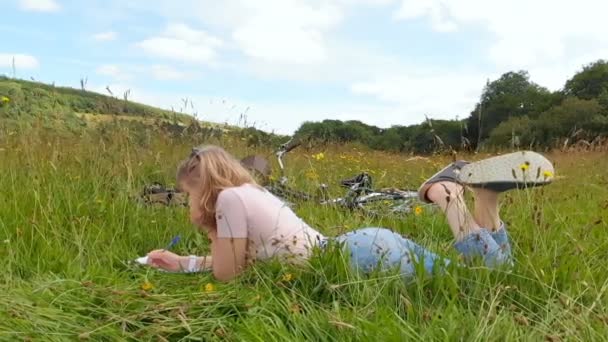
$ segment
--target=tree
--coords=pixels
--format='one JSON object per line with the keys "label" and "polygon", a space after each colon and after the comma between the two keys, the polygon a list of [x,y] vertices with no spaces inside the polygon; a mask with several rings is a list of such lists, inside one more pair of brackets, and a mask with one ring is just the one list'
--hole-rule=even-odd
{"label": "tree", "polygon": [[552,108],[541,114],[537,120],[530,127],[531,133],[535,141],[542,146],[552,146],[558,141],[564,139],[568,139],[572,142],[583,139],[587,140],[591,140],[600,135],[606,135],[608,132],[608,119],[603,113],[603,109],[596,99],[585,100],[574,97],[571,97],[564,100],[562,104]]}
{"label": "tree", "polygon": [[354,120],[343,122],[339,120],[325,120],[321,122],[304,122],[296,132],[296,135],[301,139],[311,139],[326,142],[360,142],[365,144],[369,144],[375,136],[379,134],[380,130],[379,128],[365,124],[359,121]]}
{"label": "tree", "polygon": [[599,60],[583,67],[583,70],[576,74],[569,80],[565,83],[564,92],[566,96],[575,96],[579,98],[588,100],[600,97],[604,92],[608,91],[608,61],[604,60]]}
{"label": "tree", "polygon": [[547,109],[555,102],[555,95],[546,89],[530,81],[528,73],[524,71],[505,73],[498,79],[486,85],[479,101],[476,105],[470,116],[467,120],[467,136],[471,143],[476,146],[478,142],[488,137],[493,129],[498,126],[501,122],[509,120],[512,117],[520,117],[525,115],[534,118]]}
{"label": "tree", "polygon": [[533,121],[527,116],[522,116],[520,117],[513,117],[508,120],[501,123],[491,132],[488,140],[488,144],[493,146],[500,147],[510,146],[516,148],[523,146],[527,146],[532,143],[530,135],[531,135],[530,128]]}
{"label": "tree", "polygon": [[387,129],[380,131],[370,145],[373,149],[392,151],[411,151],[410,140],[414,134],[418,125],[406,126],[395,125]]}
{"label": "tree", "polygon": [[440,147],[453,150],[457,150],[463,147],[463,122],[459,120],[429,120],[428,123],[430,131],[436,141],[436,144]]}

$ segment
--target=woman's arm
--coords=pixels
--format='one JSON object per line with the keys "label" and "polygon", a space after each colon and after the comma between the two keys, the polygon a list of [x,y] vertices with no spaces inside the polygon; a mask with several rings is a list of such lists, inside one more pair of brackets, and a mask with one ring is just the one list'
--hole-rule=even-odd
{"label": "woman's arm", "polygon": [[[246,265],[247,238],[217,238],[217,229],[210,229],[206,232],[211,242],[211,255],[207,256],[197,257],[193,266],[195,271],[203,271],[212,270],[214,277],[221,281],[228,281],[232,279],[243,271]],[[180,262],[184,269],[188,269],[190,261],[190,257],[181,257],[183,258]]]}
{"label": "woman's arm", "polygon": [[[195,272],[212,271],[212,255],[202,256],[181,256],[169,251],[158,249],[160,250],[154,250],[148,253],[148,264],[154,267],[160,268],[172,272]],[[211,243],[212,247],[215,240],[217,235],[215,229],[206,231]]]}
{"label": "woman's arm", "polygon": [[[202,272],[212,270],[212,261],[213,259],[211,255],[199,256],[192,256],[180,256],[178,261],[182,270],[186,270],[188,272]],[[213,242],[217,239],[217,233],[216,229],[207,229],[207,236],[211,242],[211,246],[213,246]]]}
{"label": "woman's arm", "polygon": [[184,270],[187,272],[201,272],[208,271],[212,270],[212,255],[206,256],[179,256],[180,269]]}
{"label": "woman's arm", "polygon": [[228,281],[234,278],[244,270],[246,266],[247,238],[217,238],[211,245],[213,263],[212,261],[213,274],[215,278],[221,281]]}
{"label": "woman's arm", "polygon": [[212,256],[181,256],[169,251],[163,250],[154,250],[147,254],[148,260],[147,262],[150,266],[163,269],[170,272],[195,272],[208,271],[212,269]]}
{"label": "woman's arm", "polygon": [[212,240],[211,249],[213,261],[213,274],[219,281],[228,281],[232,279],[242,272],[246,266],[246,256],[248,244],[248,230],[247,209],[243,201],[234,189],[224,189],[218,196],[216,207],[216,227],[208,237]]}

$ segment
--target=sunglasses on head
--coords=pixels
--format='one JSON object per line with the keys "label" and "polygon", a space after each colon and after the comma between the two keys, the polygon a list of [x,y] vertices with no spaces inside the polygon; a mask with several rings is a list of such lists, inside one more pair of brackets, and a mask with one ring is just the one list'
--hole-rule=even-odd
{"label": "sunglasses on head", "polygon": [[202,150],[199,148],[193,148],[189,157],[190,159],[197,156],[201,153]]}

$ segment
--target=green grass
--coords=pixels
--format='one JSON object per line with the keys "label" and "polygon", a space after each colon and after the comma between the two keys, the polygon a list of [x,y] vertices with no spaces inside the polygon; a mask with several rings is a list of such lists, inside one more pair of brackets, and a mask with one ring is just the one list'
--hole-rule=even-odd
{"label": "green grass", "polygon": [[[338,251],[315,255],[305,267],[292,267],[275,263],[259,264],[231,284],[217,284],[209,274],[166,274],[124,262],[163,246],[178,232],[184,237],[174,251],[185,254],[208,252],[208,241],[189,224],[186,208],[146,207],[134,200],[144,184],[154,181],[173,182],[176,164],[200,141],[195,137],[177,139],[158,131],[134,132],[118,125],[112,130],[59,134],[38,127],[21,131],[0,127],[0,261],[0,340],[103,340],[232,340],[236,341],[365,340],[388,341],[414,340],[606,340],[608,335],[608,159],[604,153],[550,154],[562,179],[547,188],[509,193],[504,200],[503,215],[509,225],[516,262],[511,272],[491,271],[478,267],[451,270],[446,276],[421,276],[407,283],[391,272],[362,277],[352,273]],[[288,158],[291,175],[301,187],[313,189],[321,180],[332,185],[333,192],[341,191],[334,184],[364,168],[371,171],[378,186],[414,187],[450,159],[443,156],[413,161],[410,156],[375,152],[351,146],[336,146],[323,150],[325,158],[319,161],[310,157],[321,150],[293,152]],[[455,257],[449,229],[439,213],[428,211],[419,216],[378,220],[330,208],[302,205],[296,211],[306,221],[329,236],[364,226],[387,226],[444,255]],[[251,150],[239,139],[226,137],[208,142],[221,145],[239,157],[255,152],[267,153],[271,150]],[[141,290],[144,283],[152,284],[152,290]]]}

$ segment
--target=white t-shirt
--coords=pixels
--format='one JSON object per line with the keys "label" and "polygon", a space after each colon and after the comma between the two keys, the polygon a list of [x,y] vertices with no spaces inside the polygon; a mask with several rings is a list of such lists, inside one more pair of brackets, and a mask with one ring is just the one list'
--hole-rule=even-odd
{"label": "white t-shirt", "polygon": [[265,189],[249,184],[225,189],[220,192],[216,204],[217,238],[248,238],[248,254],[259,260],[264,260],[276,256],[283,257],[287,259],[298,258],[307,258],[310,254],[312,247],[319,244],[324,236],[301,220],[286,204]]}

